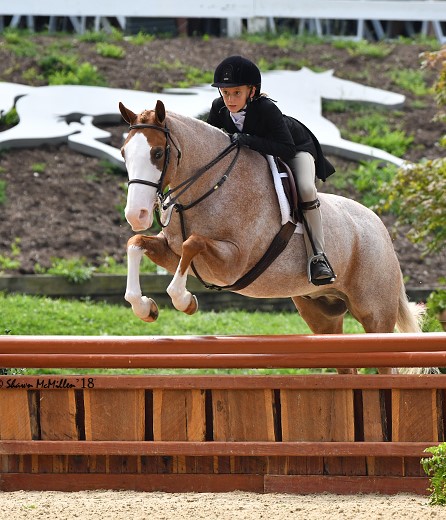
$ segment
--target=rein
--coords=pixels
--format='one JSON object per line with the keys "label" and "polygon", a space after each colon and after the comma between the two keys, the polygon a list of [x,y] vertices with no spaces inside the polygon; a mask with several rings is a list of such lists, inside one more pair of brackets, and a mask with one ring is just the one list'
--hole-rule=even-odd
{"label": "rein", "polygon": [[[175,187],[163,193],[163,184],[170,160],[170,150],[169,139],[177,151],[177,167],[181,157],[181,151],[172,138],[166,123],[165,127],[149,124],[137,124],[129,126],[129,130],[134,130],[148,128],[163,132],[166,136],[165,157],[162,171],[158,183],[139,179],[128,180],[128,185],[135,184],[142,184],[156,188],[161,208],[165,210],[172,206],[179,213],[183,242],[187,239],[186,227],[183,212],[195,206],[212,194],[226,181],[236,162],[240,151],[240,144],[232,143],[223,150],[211,161],[202,167],[195,173]],[[287,221],[281,228],[274,238],[269,247],[257,264],[233,284],[224,286],[209,284],[202,279],[191,261],[191,267],[196,277],[206,288],[214,290],[225,290],[238,291],[248,286],[264,272],[286,247],[295,230],[296,224]],[[223,175],[217,183],[205,193],[189,204],[183,205],[177,202],[180,196],[187,192],[200,177],[233,151],[237,151]],[[162,224],[157,211],[157,220],[162,227],[168,226]],[[168,203],[164,202],[169,198]]]}
{"label": "rein", "polygon": [[[166,137],[165,158],[160,178],[157,183],[140,179],[133,179],[128,181],[127,185],[136,184],[141,184],[150,186],[156,188],[161,207],[165,210],[172,206],[180,213],[195,206],[210,195],[216,190],[226,181],[236,162],[241,148],[237,144],[232,143],[221,152],[211,161],[202,167],[194,174],[175,187],[170,189],[164,193],[162,188],[164,180],[170,161],[170,150],[169,139],[177,151],[177,167],[181,158],[181,151],[172,138],[170,131],[166,124],[164,127],[150,124],[136,124],[129,126],[129,130],[133,130],[149,128],[163,132]],[[234,157],[220,180],[211,188],[196,200],[186,205],[177,203],[178,199],[205,173],[219,162],[230,153],[236,148],[236,153]],[[164,202],[169,199],[167,203]]]}

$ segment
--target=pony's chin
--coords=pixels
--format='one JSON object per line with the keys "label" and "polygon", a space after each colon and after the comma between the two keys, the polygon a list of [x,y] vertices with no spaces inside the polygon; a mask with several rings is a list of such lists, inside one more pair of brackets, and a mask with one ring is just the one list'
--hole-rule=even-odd
{"label": "pony's chin", "polygon": [[135,226],[131,225],[132,231],[137,232],[142,232],[148,230],[151,226],[153,222],[154,221],[151,221],[146,224],[142,224],[136,225]]}
{"label": "pony's chin", "polygon": [[127,221],[131,227],[132,231],[137,232],[141,232],[147,230],[152,226],[153,222],[153,215],[152,217],[148,216],[147,218],[139,219],[132,219],[127,216],[126,217]]}

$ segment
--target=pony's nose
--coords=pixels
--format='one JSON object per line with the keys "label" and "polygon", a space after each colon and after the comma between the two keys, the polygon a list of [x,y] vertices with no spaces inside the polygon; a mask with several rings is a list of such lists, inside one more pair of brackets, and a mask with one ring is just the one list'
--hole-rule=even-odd
{"label": "pony's nose", "polygon": [[131,210],[127,207],[125,210],[125,215],[126,219],[131,226],[133,231],[139,231],[147,229],[151,226],[152,220],[148,209],[144,208],[137,210]]}

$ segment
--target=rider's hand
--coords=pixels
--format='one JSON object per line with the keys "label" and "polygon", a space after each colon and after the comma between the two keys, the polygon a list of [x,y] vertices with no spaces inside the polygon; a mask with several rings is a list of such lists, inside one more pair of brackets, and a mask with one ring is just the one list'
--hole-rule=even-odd
{"label": "rider's hand", "polygon": [[231,142],[231,143],[236,144],[239,146],[248,146],[248,134],[240,133],[235,133],[230,136]]}

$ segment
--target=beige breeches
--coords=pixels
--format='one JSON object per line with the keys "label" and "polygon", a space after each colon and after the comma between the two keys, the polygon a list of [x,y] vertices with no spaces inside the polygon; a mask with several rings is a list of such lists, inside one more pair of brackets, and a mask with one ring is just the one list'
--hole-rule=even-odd
{"label": "beige breeches", "polygon": [[[298,152],[293,159],[288,162],[294,173],[297,181],[300,200],[303,204],[318,200],[315,182],[315,162],[313,156],[307,152]],[[321,253],[325,251],[324,237],[321,214],[319,207],[314,209],[304,210],[304,216],[306,220],[316,248],[316,253]],[[310,258],[315,254],[304,225],[304,238],[308,257]]]}

